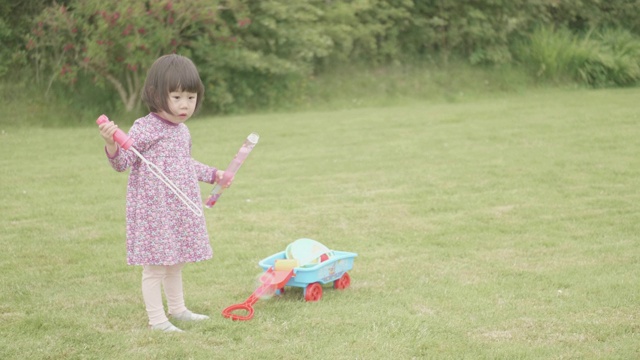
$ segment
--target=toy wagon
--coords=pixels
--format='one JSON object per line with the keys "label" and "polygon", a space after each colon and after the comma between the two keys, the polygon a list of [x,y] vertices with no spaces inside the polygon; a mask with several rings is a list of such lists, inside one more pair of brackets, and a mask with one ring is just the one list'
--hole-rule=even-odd
{"label": "toy wagon", "polygon": [[[260,277],[261,284],[248,299],[241,303],[229,306],[223,310],[222,315],[233,320],[248,320],[252,318],[254,311],[252,306],[262,297],[274,294],[283,294],[285,286],[293,286],[303,288],[305,300],[309,302],[318,301],[322,298],[324,284],[333,283],[334,289],[345,289],[350,286],[350,277],[347,272],[353,268],[353,261],[358,254],[344,251],[333,251],[314,240],[308,239],[299,239],[289,245],[286,250],[272,255],[260,261],[258,265],[266,271]],[[241,314],[237,311],[246,312],[246,314]]]}
{"label": "toy wagon", "polygon": [[[321,299],[323,291],[322,285],[333,282],[334,289],[344,289],[350,286],[350,277],[348,273],[353,267],[353,262],[357,254],[343,251],[333,251],[331,256],[326,260],[310,266],[297,267],[293,269],[293,276],[286,282],[285,286],[292,286],[304,288],[304,297],[306,301],[317,301]],[[271,268],[275,268],[276,262],[281,259],[286,259],[286,252],[282,251],[264,259],[259,262],[259,266],[266,271]],[[285,288],[281,287],[275,291],[280,292]]]}

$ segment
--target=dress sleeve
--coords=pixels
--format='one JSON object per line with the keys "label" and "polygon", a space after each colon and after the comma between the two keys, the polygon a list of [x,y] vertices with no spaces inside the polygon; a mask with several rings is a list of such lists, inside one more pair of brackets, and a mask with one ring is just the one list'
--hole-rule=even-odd
{"label": "dress sleeve", "polygon": [[198,181],[205,182],[210,184],[214,183],[216,178],[217,168],[208,166],[199,162],[195,159],[191,159],[193,165],[197,175]]}
{"label": "dress sleeve", "polygon": [[[113,168],[118,172],[122,172],[140,160],[132,151],[124,150],[119,145],[116,153],[110,156],[107,152],[108,160]],[[147,145],[148,146],[149,141],[145,139],[145,131],[141,128],[145,127],[136,121],[130,130],[128,135],[134,140],[132,147],[135,147],[141,153]]]}
{"label": "dress sleeve", "polygon": [[[137,160],[137,156],[131,151],[127,151],[118,146],[116,153],[110,156],[107,152],[107,157],[111,166],[118,172],[123,172],[133,164]],[[106,147],[105,150],[106,153]]]}

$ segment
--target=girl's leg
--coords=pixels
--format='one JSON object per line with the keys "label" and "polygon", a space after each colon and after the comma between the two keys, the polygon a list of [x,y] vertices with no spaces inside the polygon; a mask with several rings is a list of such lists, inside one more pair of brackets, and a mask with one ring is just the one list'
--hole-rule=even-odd
{"label": "girl's leg", "polygon": [[169,310],[169,314],[176,315],[188,311],[185,305],[182,278],[182,268],[184,267],[184,263],[182,263],[166,267],[166,274],[163,281],[163,284]]}
{"label": "girl's leg", "polygon": [[152,326],[158,325],[168,321],[168,319],[164,311],[161,287],[166,271],[165,266],[146,265],[143,267],[142,278],[142,293],[149,319],[149,325]]}
{"label": "girl's leg", "polygon": [[193,313],[186,308],[184,298],[182,276],[182,269],[185,265],[183,263],[167,267],[167,272],[163,282],[164,289],[169,309],[169,314],[175,319],[183,321],[197,321],[209,319],[208,316]]}

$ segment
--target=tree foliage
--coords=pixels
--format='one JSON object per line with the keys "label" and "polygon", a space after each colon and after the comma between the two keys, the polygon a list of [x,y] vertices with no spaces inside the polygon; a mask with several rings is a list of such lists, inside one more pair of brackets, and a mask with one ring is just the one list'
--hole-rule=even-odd
{"label": "tree foliage", "polygon": [[[205,36],[222,38],[227,32],[227,24],[217,16],[220,5],[215,1],[168,1],[150,0],[145,2],[131,1],[106,2],[94,0],[78,0],[69,5],[55,4],[47,8],[36,18],[35,26],[27,37],[27,47],[36,61],[37,81],[50,83],[57,80],[73,85],[77,80],[79,71],[91,74],[96,84],[112,86],[118,93],[127,110],[132,110],[138,103],[145,72],[154,60],[162,54],[177,52],[189,53],[200,37]],[[44,79],[42,74],[47,74],[48,78]]]}
{"label": "tree foliage", "polygon": [[[472,64],[506,64],[514,61],[514,43],[527,38],[542,26],[563,28],[573,33],[587,34],[596,29],[611,28],[627,30],[633,44],[640,31],[637,15],[640,11],[640,2],[624,0],[481,0],[469,1],[447,0],[192,0],[123,0],[117,1],[81,0],[51,1],[31,1],[32,7],[20,11],[9,2],[0,3],[0,9],[22,15],[12,19],[7,15],[0,16],[0,38],[7,46],[2,51],[12,54],[0,61],[0,75],[17,59],[25,59],[25,50],[33,66],[35,81],[47,92],[56,80],[70,85],[91,78],[98,86],[108,86],[118,93],[124,108],[130,110],[137,106],[144,75],[151,63],[161,54],[177,52],[194,58],[206,83],[208,103],[219,111],[232,111],[239,108],[263,108],[277,105],[300,93],[311,76],[342,63],[385,64],[426,58],[446,63],[450,57],[465,59]],[[14,40],[21,37],[25,39],[21,44]]]}
{"label": "tree foliage", "polygon": [[[24,66],[26,59],[24,40],[24,36],[31,30],[33,17],[40,13],[45,8],[53,4],[54,0],[34,0],[24,1],[0,0],[0,77],[7,74],[11,69],[11,67]],[[59,0],[59,3],[64,4],[69,0]]]}

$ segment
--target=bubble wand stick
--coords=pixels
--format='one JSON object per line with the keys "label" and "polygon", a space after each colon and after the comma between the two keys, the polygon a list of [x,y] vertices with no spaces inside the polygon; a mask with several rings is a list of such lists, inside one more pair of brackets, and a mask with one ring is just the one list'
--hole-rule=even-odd
{"label": "bubble wand stick", "polygon": [[[154,164],[141,155],[133,146],[133,140],[122,130],[118,129],[113,136],[114,141],[120,145],[125,150],[132,151],[142,162],[146,164],[150,171],[170,189],[195,215],[200,216],[204,215],[199,205],[195,203],[185,194]],[[102,115],[96,120],[97,125],[110,121],[106,115]]]}
{"label": "bubble wand stick", "polygon": [[207,208],[213,207],[219,198],[221,196],[225,186],[227,186],[254,147],[258,143],[259,135],[255,133],[251,133],[245,140],[238,152],[225,171],[223,177],[215,186],[205,204]]}

